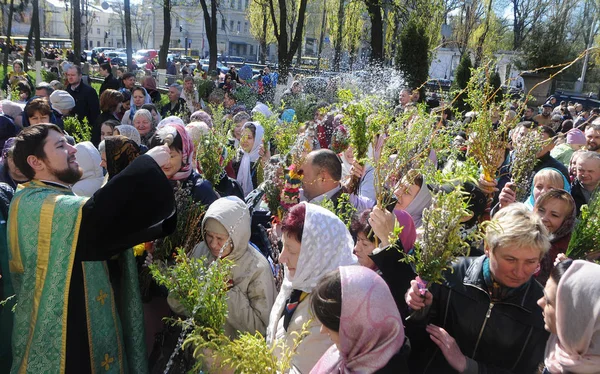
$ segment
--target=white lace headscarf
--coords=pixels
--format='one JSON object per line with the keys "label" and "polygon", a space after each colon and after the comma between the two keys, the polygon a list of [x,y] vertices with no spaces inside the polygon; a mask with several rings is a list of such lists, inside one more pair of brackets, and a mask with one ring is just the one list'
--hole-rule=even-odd
{"label": "white lace headscarf", "polygon": [[306,211],[300,252],[294,276],[290,280],[289,273],[286,268],[283,284],[271,311],[267,333],[267,339],[269,343],[274,341],[279,320],[286,302],[294,289],[310,293],[324,275],[340,266],[352,265],[357,263],[357,259],[353,254],[354,243],[351,235],[345,225],[338,217],[328,210],[318,205],[303,202],[306,206]]}
{"label": "white lace headscarf", "polygon": [[257,186],[253,186],[252,180],[251,163],[256,162],[260,157],[260,147],[263,142],[264,130],[259,122],[248,122],[243,126],[242,131],[247,128],[247,126],[251,124],[255,126],[256,130],[254,136],[254,144],[250,152],[247,152],[240,147],[243,153],[237,176],[237,180],[241,186],[245,197]]}

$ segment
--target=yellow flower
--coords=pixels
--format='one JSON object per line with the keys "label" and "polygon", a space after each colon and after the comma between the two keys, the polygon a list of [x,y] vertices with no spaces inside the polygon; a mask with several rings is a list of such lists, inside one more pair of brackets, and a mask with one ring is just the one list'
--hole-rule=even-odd
{"label": "yellow flower", "polygon": [[145,247],[143,243],[141,244],[139,244],[133,247],[134,256],[138,257],[141,256],[144,252],[145,251]]}

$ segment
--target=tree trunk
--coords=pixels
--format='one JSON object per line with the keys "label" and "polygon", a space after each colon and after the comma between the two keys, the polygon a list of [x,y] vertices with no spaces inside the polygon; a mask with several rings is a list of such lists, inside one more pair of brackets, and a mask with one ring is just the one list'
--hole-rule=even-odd
{"label": "tree trunk", "polygon": [[217,54],[218,50],[217,41],[217,25],[218,27],[217,16],[218,6],[216,1],[211,1],[210,6],[210,13],[206,0],[200,0],[201,7],[202,7],[205,24],[205,29],[209,46],[209,65],[208,70],[211,71],[216,69],[217,61]]}
{"label": "tree trunk", "polygon": [[378,0],[367,0],[366,3],[371,22],[371,54],[370,58],[371,62],[383,62],[383,23],[381,11],[381,6]]}
{"label": "tree trunk", "polygon": [[34,45],[35,52],[34,55],[35,59],[36,77],[36,85],[42,81],[41,76],[41,65],[42,55],[40,33],[40,28],[39,5],[39,0],[32,0],[32,27],[34,31],[35,42]]}
{"label": "tree trunk", "polygon": [[316,69],[318,73],[320,70],[321,56],[323,45],[325,32],[326,22],[326,8],[327,0],[323,0],[323,10],[322,21],[321,30],[318,48],[317,63],[317,67]]}
{"label": "tree trunk", "polygon": [[278,79],[280,83],[284,83],[287,79],[293,57],[296,53],[301,43],[306,12],[307,0],[301,0],[298,12],[298,20],[293,39],[288,48],[288,34],[286,25],[287,9],[286,0],[278,0],[279,10],[279,23],[275,13],[274,0],[269,0],[269,9],[273,24],[274,30],[274,36],[276,37],[278,46],[279,77]]}
{"label": "tree trunk", "polygon": [[340,70],[341,57],[342,45],[342,35],[344,23],[344,19],[345,7],[344,9],[345,1],[343,0],[339,0],[339,4],[337,16],[338,27],[336,31],[334,46],[334,50],[333,69],[336,72]]}
{"label": "tree trunk", "polygon": [[12,24],[12,20],[14,13],[14,0],[11,0],[10,3],[8,13],[8,17],[6,37],[6,49],[4,55],[3,64],[3,68],[5,77],[8,73],[7,68],[8,70],[8,63],[10,50],[11,38]]}
{"label": "tree trunk", "polygon": [[125,23],[126,39],[126,46],[127,62],[128,70],[131,71],[133,66],[132,59],[132,41],[131,18],[131,11],[130,0],[124,0]]}
{"label": "tree trunk", "polygon": [[475,59],[475,69],[479,66],[483,58],[483,48],[485,41],[489,28],[490,17],[492,10],[492,6],[493,0],[487,0],[489,1],[487,10],[485,23],[484,30],[478,40],[478,44]]}
{"label": "tree trunk", "polygon": [[267,55],[267,41],[266,43],[267,37],[268,26],[267,9],[266,4],[264,4],[263,7],[263,31],[261,39],[259,43],[260,43],[260,61],[261,65],[266,63]]}
{"label": "tree trunk", "polygon": [[167,56],[169,47],[171,32],[171,4],[170,0],[163,0],[163,7],[164,29],[162,45],[161,45],[159,53],[159,69],[166,69],[167,61]]}
{"label": "tree trunk", "polygon": [[34,29],[32,24],[29,31],[28,38],[25,49],[24,54],[23,62],[24,64],[24,69],[26,72],[30,69],[28,68],[29,62],[29,54],[31,49],[31,45],[33,40]]}
{"label": "tree trunk", "polygon": [[81,42],[82,38],[81,31],[81,13],[80,0],[72,0],[73,22],[73,41],[74,65],[80,65],[81,59]]}
{"label": "tree trunk", "polygon": [[90,0],[84,0],[81,4],[82,9],[81,14],[82,12],[82,20],[84,19],[85,20],[84,25],[84,33],[83,37],[84,39],[85,45],[84,49],[87,49],[89,45],[88,41],[89,29],[89,24],[88,15],[89,17],[88,10],[88,1]]}

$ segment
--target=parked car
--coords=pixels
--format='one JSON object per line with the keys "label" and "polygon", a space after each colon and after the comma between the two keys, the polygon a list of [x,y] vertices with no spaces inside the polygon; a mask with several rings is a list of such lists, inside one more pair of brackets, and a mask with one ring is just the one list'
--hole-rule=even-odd
{"label": "parked car", "polygon": [[224,64],[227,65],[231,64],[240,65],[245,63],[245,58],[237,56],[222,56],[218,59]]}
{"label": "parked car", "polygon": [[156,58],[158,55],[158,51],[153,49],[144,49],[137,51],[137,52],[134,57],[135,60],[139,63],[144,63],[149,59]]}

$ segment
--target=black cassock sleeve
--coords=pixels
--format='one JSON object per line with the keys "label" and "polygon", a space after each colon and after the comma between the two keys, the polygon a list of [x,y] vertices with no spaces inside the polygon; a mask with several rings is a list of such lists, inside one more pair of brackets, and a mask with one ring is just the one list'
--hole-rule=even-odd
{"label": "black cassock sleeve", "polygon": [[126,168],[112,179],[86,202],[82,210],[82,217],[76,251],[76,260],[83,261],[99,261],[106,260],[119,253],[138,244],[166,236],[174,231],[176,226],[175,201],[172,187],[168,180],[159,166],[150,156],[142,155],[136,159]]}

